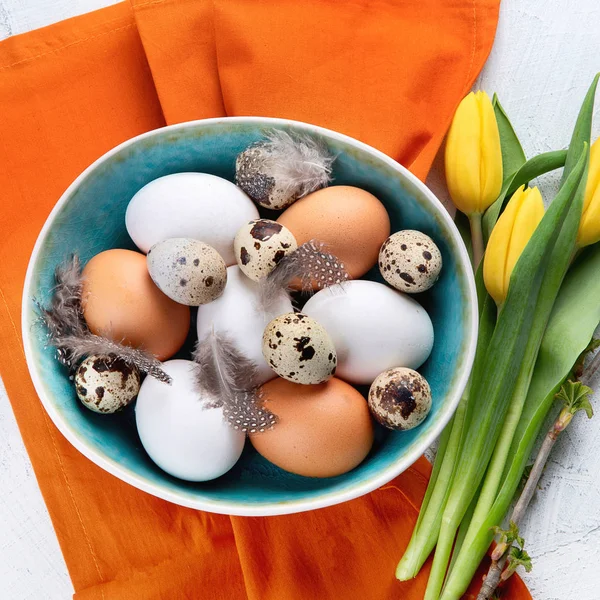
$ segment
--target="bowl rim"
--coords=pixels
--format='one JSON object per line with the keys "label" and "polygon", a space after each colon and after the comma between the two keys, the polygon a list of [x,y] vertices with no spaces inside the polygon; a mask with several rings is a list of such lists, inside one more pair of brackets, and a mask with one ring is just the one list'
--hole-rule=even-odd
{"label": "bowl rim", "polygon": [[[37,237],[29,262],[24,283],[21,314],[23,344],[28,369],[36,391],[44,408],[59,431],[76,449],[98,466],[123,481],[147,493],[181,506],[221,514],[237,516],[272,516],[297,513],[334,505],[360,497],[384,485],[413,465],[424,452],[438,437],[455,412],[468,380],[474,359],[478,332],[478,306],[474,275],[466,247],[449,213],[433,192],[409,170],[387,155],[368,144],[332,130],[300,121],[272,117],[239,116],[210,118],[183,122],[148,131],[122,142],[91,163],[65,190],[51,211]],[[68,422],[54,406],[50,395],[46,390],[41,371],[36,365],[32,340],[30,315],[31,289],[37,260],[46,237],[57,216],[84,179],[100,165],[122,150],[143,140],[178,130],[207,125],[227,124],[232,122],[281,127],[289,126],[346,143],[367,153],[391,167],[405,180],[420,191],[447,226],[458,251],[458,257],[466,275],[467,301],[471,306],[469,339],[458,377],[446,399],[435,426],[403,457],[382,470],[347,489],[326,492],[315,498],[254,503],[225,500],[194,499],[185,493],[168,490],[123,467],[88,445],[86,441]]]}

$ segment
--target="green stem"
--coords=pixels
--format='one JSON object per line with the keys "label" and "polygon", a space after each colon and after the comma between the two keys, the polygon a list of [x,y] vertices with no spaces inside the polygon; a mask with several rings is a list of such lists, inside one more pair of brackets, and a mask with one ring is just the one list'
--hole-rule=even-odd
{"label": "green stem", "polygon": [[477,271],[479,265],[483,257],[484,251],[482,224],[482,213],[474,213],[469,216],[473,254],[472,257],[474,271]]}
{"label": "green stem", "polygon": [[[452,421],[446,428],[448,439],[445,451],[439,450],[434,465],[434,469],[417,523],[408,546],[396,570],[396,577],[402,581],[414,578],[435,546],[440,528],[442,516],[453,481],[465,434],[465,424],[469,422],[473,409],[470,391],[473,385],[473,380],[471,377]],[[495,326],[496,308],[494,301],[486,293],[480,303],[480,311],[479,332],[473,370],[475,371],[484,358]],[[481,269],[477,274],[477,278],[481,279]]]}
{"label": "green stem", "polygon": [[[464,541],[464,547],[468,548],[488,515],[492,505],[496,499],[501,482],[504,475],[509,454],[522,413],[524,404],[530,384],[536,357],[539,349],[539,344],[529,343],[523,362],[523,366],[519,374],[512,399],[497,443],[493,453],[467,534]],[[451,569],[449,579],[453,576]],[[535,335],[529,339],[533,340]]]}
{"label": "green stem", "polygon": [[450,563],[448,570],[450,572],[453,568],[459,553],[465,541],[466,537],[477,503],[481,490],[481,488],[474,497],[460,525],[454,546]]}
{"label": "green stem", "polygon": [[[446,574],[451,553],[459,525],[464,515],[453,509],[448,516],[445,510],[442,519],[442,523],[431,570],[424,598],[424,600],[438,600],[440,595]],[[466,508],[464,512],[466,515]]]}
{"label": "green stem", "polygon": [[448,431],[446,447],[443,453],[439,449],[434,465],[434,472],[437,468],[437,477],[430,482],[419,517],[408,546],[396,569],[396,578],[402,581],[406,581],[415,577],[435,546],[441,522],[441,518],[451,483],[454,475],[457,458],[459,453],[464,421],[468,402],[468,394],[464,393],[452,421],[445,429],[444,434]]}

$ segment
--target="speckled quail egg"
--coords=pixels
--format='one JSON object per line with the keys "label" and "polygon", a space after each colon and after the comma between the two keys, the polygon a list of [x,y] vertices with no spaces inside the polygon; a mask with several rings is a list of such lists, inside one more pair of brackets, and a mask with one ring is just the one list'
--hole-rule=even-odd
{"label": "speckled quail egg", "polygon": [[383,372],[375,379],[370,388],[368,396],[368,405],[373,415],[378,422],[389,429],[398,430],[409,430],[415,428],[423,422],[430,411],[432,402],[430,386],[424,377],[414,370],[402,367],[398,367]]}
{"label": "speckled quail egg", "polygon": [[254,281],[258,281],[268,275],[276,266],[283,257],[297,249],[297,243],[292,233],[285,227],[275,221],[265,219],[251,220],[239,230],[234,240],[234,250],[238,266],[245,275]]}
{"label": "speckled quail egg", "polygon": [[285,189],[278,187],[274,178],[263,170],[265,155],[270,152],[267,144],[259,142],[253,145],[238,155],[236,162],[236,184],[251,198],[258,204],[264,207],[276,210],[282,210],[294,202],[295,198],[287,193]]}
{"label": "speckled quail egg", "polygon": [[263,337],[263,354],[267,362],[280,377],[296,383],[305,384],[318,384],[329,380],[335,373],[337,362],[337,357],[334,345],[328,333],[317,321],[301,313],[288,313],[275,318],[266,327]]}
{"label": "speckled quail egg", "polygon": [[113,413],[123,408],[135,399],[140,389],[140,375],[136,369],[114,355],[94,355],[85,359],[77,369],[74,380],[77,396],[86,407],[97,413]]}
{"label": "speckled quail egg", "polygon": [[197,240],[185,238],[171,238],[156,244],[149,249],[147,256],[148,272],[156,285],[167,296],[178,303],[190,306],[197,306],[211,302],[222,294],[227,281],[227,270],[225,262],[217,251],[206,243]]}
{"label": "speckled quail egg", "polygon": [[438,279],[442,266],[442,256],[437,246],[430,237],[421,232],[413,230],[404,230],[393,234],[382,245],[379,256],[379,268],[383,277],[391,286],[405,293],[419,293],[430,289]]}

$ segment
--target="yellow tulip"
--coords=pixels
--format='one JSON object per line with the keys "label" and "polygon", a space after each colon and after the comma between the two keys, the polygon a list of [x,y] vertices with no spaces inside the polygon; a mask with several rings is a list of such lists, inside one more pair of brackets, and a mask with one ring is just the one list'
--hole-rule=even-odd
{"label": "yellow tulip", "polygon": [[537,187],[525,189],[522,185],[513,195],[497,222],[490,236],[484,259],[483,270],[484,282],[488,292],[499,306],[503,303],[507,295],[512,272],[520,256],[544,214],[544,206],[541,194]]}
{"label": "yellow tulip", "polygon": [[500,137],[493,107],[489,97],[484,91],[470,92],[460,103],[455,114],[448,134],[445,155],[445,167],[448,190],[455,205],[460,211],[468,215],[483,213],[497,198],[501,190],[503,177]]}
{"label": "yellow tulip", "polygon": [[584,247],[600,241],[600,138],[598,138],[591,147],[588,175],[584,198],[584,203],[582,216],[579,227],[577,242],[579,247]]}

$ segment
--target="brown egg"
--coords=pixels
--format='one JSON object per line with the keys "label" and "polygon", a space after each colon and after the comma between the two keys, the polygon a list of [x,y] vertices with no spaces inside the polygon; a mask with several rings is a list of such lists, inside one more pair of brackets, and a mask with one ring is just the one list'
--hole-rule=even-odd
{"label": "brown egg", "polygon": [[313,385],[300,385],[278,378],[265,383],[261,388],[265,398],[265,406],[279,417],[279,421],[272,430],[250,435],[251,443],[261,455],[279,467],[293,473],[310,477],[332,477],[351,470],[364,460],[373,443],[373,427],[366,400],[350,385],[334,377],[325,384]]}
{"label": "brown egg", "polygon": [[360,188],[348,186],[331,186],[312,193],[297,201],[283,212],[277,221],[289,229],[299,245],[313,239],[319,240],[327,245],[327,251],[338,257],[344,264],[351,278],[356,279],[363,275],[377,263],[380,247],[390,235],[390,222],[388,214],[384,206],[375,196]]}
{"label": "brown egg", "polygon": [[147,270],[146,256],[140,253],[121,249],[113,249],[101,253],[95,256],[88,262],[83,270],[82,306],[85,320],[92,333],[106,336],[134,347],[140,347],[152,353],[160,360],[168,359],[180,349],[186,339],[190,323],[190,312],[188,307],[177,303],[162,293],[153,282]]}

